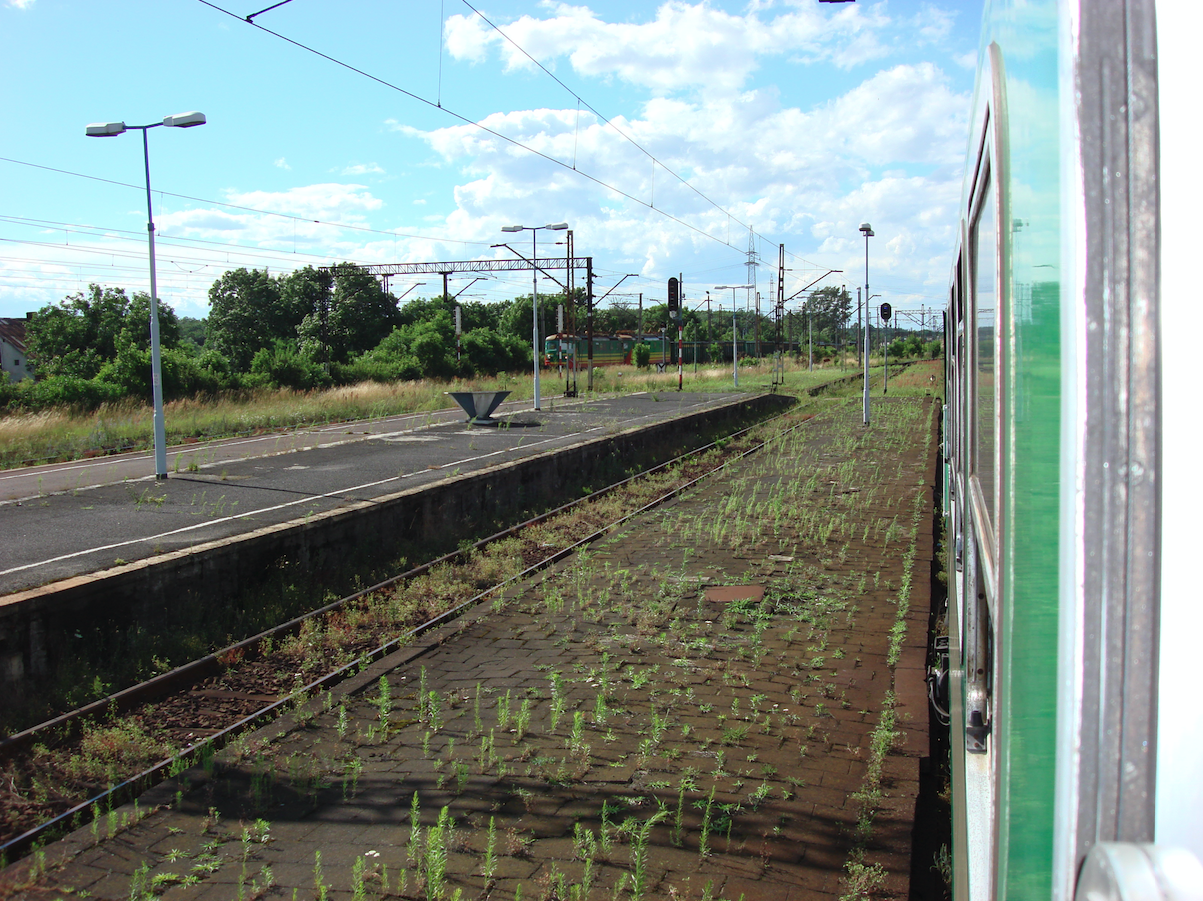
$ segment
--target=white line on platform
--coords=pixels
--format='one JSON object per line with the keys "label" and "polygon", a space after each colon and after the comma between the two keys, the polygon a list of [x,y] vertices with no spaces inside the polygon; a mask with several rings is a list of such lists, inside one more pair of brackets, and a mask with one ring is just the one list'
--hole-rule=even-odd
{"label": "white line on platform", "polygon": [[[368,488],[375,487],[411,477],[428,469],[344,488],[321,494],[312,495],[296,500],[272,506],[249,511],[153,535],[140,537],[106,545],[94,547],[3,570],[0,570],[0,577],[54,563],[142,543],[149,542],[238,520],[295,506],[316,500],[321,500]],[[442,464],[431,469],[445,469],[503,454],[517,449],[505,448],[499,450]],[[524,445],[529,448],[559,440],[563,435]]]}

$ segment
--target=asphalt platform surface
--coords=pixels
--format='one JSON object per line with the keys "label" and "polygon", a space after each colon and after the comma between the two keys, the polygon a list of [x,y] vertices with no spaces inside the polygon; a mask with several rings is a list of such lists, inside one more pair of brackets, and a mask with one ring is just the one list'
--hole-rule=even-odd
{"label": "asphalt platform surface", "polygon": [[661,422],[738,401],[751,395],[731,393],[681,393],[670,391],[585,400],[545,398],[540,411],[531,410],[530,401],[504,405],[494,415],[497,425],[469,425],[458,409],[173,447],[168,454],[169,479],[155,482],[150,452],[0,472],[0,596],[296,520],[438,480],[562,448],[642,424]]}

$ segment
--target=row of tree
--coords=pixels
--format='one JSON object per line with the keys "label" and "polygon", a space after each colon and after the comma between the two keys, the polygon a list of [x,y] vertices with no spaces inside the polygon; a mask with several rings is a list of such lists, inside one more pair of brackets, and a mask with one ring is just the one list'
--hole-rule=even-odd
{"label": "row of tree", "polygon": [[[164,394],[168,399],[244,388],[267,387],[315,388],[366,380],[386,381],[463,376],[523,369],[531,366],[532,309],[529,295],[498,303],[461,303],[462,337],[455,336],[454,302],[441,297],[416,299],[402,305],[369,272],[350,263],[327,269],[306,268],[275,277],[261,270],[228,270],[210,287],[208,319],[178,318],[169,306],[159,305]],[[96,285],[37,311],[27,323],[27,351],[37,378],[0,386],[0,406],[32,409],[65,405],[88,408],[126,397],[150,397],[149,296]],[[643,310],[610,306],[593,312],[593,333],[676,331],[665,304],[654,304]],[[814,292],[807,302],[815,342],[837,343],[852,310],[848,292],[834,288]],[[684,339],[716,344],[732,340],[732,318],[715,310],[683,310]],[[769,317],[738,310],[736,324],[741,339],[752,339],[758,328],[767,353],[775,336],[775,324]],[[539,295],[540,335],[555,332],[564,295]],[[577,332],[586,331],[585,292],[576,291],[565,313]],[[790,322],[793,341],[806,340],[805,326]]]}

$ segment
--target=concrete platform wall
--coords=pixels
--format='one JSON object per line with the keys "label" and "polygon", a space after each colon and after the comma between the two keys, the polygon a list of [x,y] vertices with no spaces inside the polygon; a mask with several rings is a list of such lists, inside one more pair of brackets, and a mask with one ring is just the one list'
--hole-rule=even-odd
{"label": "concrete platform wall", "polygon": [[73,650],[72,640],[81,622],[103,621],[154,628],[177,619],[179,605],[227,604],[272,572],[288,565],[319,572],[328,562],[343,563],[350,548],[364,559],[388,560],[403,541],[419,536],[424,542],[453,542],[479,528],[536,507],[543,507],[579,496],[582,487],[597,483],[614,471],[616,460],[627,466],[666,459],[788,407],[794,400],[776,395],[763,395],[682,418],[586,441],[569,448],[494,467],[293,522],[56,583],[0,598],[0,687],[14,689],[30,677],[49,677]]}

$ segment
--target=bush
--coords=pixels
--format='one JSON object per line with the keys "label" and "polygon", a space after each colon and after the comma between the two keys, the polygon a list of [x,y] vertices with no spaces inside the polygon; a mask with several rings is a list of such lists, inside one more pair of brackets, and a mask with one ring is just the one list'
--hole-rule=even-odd
{"label": "bush", "polygon": [[95,379],[85,379],[75,376],[54,376],[38,381],[27,379],[19,383],[13,405],[30,410],[38,410],[56,407],[70,408],[81,411],[93,410],[105,403],[118,401],[123,394],[117,386]]}
{"label": "bush", "polygon": [[332,374],[338,383],[345,384],[366,381],[371,381],[383,384],[398,381],[412,381],[422,378],[422,370],[417,360],[411,356],[383,357],[368,353],[353,359],[347,364],[333,364]]}
{"label": "bush", "polygon": [[257,387],[289,388],[306,390],[330,385],[331,381],[322,366],[308,356],[297,352],[292,343],[284,340],[276,340],[271,348],[264,348],[257,351],[252,360],[250,384]]}
{"label": "bush", "polygon": [[634,347],[633,356],[635,364],[639,369],[646,369],[650,366],[651,349],[649,345],[645,343],[639,343]]}

